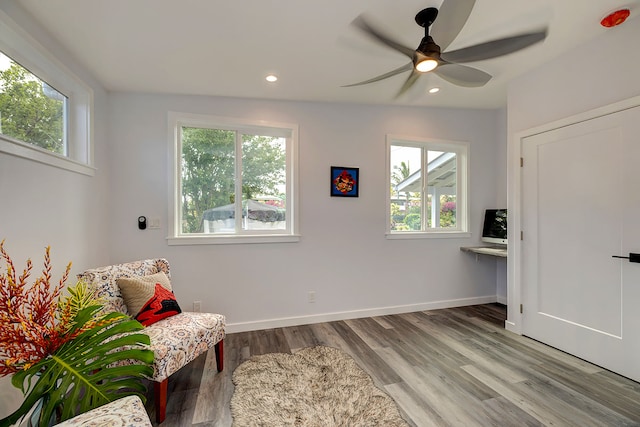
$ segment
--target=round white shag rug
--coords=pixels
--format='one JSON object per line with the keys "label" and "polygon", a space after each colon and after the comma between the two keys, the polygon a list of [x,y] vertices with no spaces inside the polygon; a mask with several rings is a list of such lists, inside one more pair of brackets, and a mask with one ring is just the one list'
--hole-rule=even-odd
{"label": "round white shag rug", "polygon": [[257,426],[351,427],[366,426],[404,427],[408,425],[401,416],[394,401],[385,393],[375,386],[370,376],[360,368],[350,356],[335,348],[318,346],[304,349],[293,354],[275,353],[256,356],[238,366],[232,375],[235,390],[231,400],[231,410],[234,427]]}

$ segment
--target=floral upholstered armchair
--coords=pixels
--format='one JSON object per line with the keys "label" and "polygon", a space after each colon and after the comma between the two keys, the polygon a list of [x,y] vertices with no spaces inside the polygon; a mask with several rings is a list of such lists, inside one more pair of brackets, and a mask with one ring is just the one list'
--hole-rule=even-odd
{"label": "floral upholstered armchair", "polygon": [[159,423],[165,420],[168,383],[168,377],[203,353],[214,347],[218,372],[223,371],[223,346],[225,335],[225,318],[222,314],[181,312],[171,289],[169,264],[166,259],[149,259],[88,270],[78,275],[78,279],[83,281],[97,290],[97,294],[104,302],[104,311],[115,311],[131,315],[140,321],[145,327],[144,331],[150,338],[150,346],[154,353],[154,372],[153,377],[156,418]]}

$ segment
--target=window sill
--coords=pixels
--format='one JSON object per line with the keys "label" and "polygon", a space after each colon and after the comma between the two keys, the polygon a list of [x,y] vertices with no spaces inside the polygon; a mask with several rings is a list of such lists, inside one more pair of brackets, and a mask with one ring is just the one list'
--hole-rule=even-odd
{"label": "window sill", "polygon": [[168,245],[172,246],[187,245],[206,245],[229,244],[252,244],[275,243],[294,243],[299,241],[301,236],[288,234],[284,235],[265,235],[261,236],[255,235],[231,235],[217,236],[213,237],[208,235],[202,235],[175,237],[168,237],[167,239]]}
{"label": "window sill", "polygon": [[0,136],[0,152],[10,155],[27,159],[44,164],[70,171],[90,176],[95,176],[95,168],[91,166],[51,152],[42,149],[31,145],[11,140],[5,136]]}
{"label": "window sill", "polygon": [[437,232],[397,232],[393,233],[389,232],[385,236],[387,240],[395,240],[416,239],[449,238],[469,238],[472,236],[470,232],[453,231],[449,232],[443,231],[439,231]]}

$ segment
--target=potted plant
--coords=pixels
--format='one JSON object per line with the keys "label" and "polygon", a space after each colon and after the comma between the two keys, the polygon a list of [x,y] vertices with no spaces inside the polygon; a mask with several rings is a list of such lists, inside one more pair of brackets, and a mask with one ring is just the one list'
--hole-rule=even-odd
{"label": "potted plant", "polygon": [[145,347],[150,344],[148,336],[139,332],[144,326],[123,313],[101,314],[101,303],[82,281],[67,289],[68,295],[62,295],[71,267],[70,262],[57,285],[52,285],[50,247],[46,247],[42,274],[29,285],[33,262],[29,259],[23,273],[18,275],[11,258],[5,250],[3,240],[0,244],[0,257],[6,264],[6,271],[0,271],[0,376],[12,375],[11,383],[23,392],[25,400],[15,412],[0,421],[0,427],[13,425],[32,412],[31,419],[41,426],[48,426],[130,394],[136,394],[144,400],[146,388],[143,377],[152,375],[153,352]]}

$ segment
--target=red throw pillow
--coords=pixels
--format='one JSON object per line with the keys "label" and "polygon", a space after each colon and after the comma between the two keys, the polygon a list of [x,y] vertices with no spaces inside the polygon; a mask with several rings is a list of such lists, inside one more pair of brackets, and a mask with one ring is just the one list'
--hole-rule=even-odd
{"label": "red throw pillow", "polygon": [[145,276],[123,277],[117,279],[117,283],[120,289],[123,298],[130,314],[143,325],[148,326],[162,319],[182,312],[172,291],[170,280],[164,272],[159,272],[154,274]]}
{"label": "red throw pillow", "polygon": [[155,293],[143,306],[139,312],[135,317],[142,325],[148,326],[162,319],[163,319],[182,312],[172,292],[164,288],[160,283],[155,283]]}

